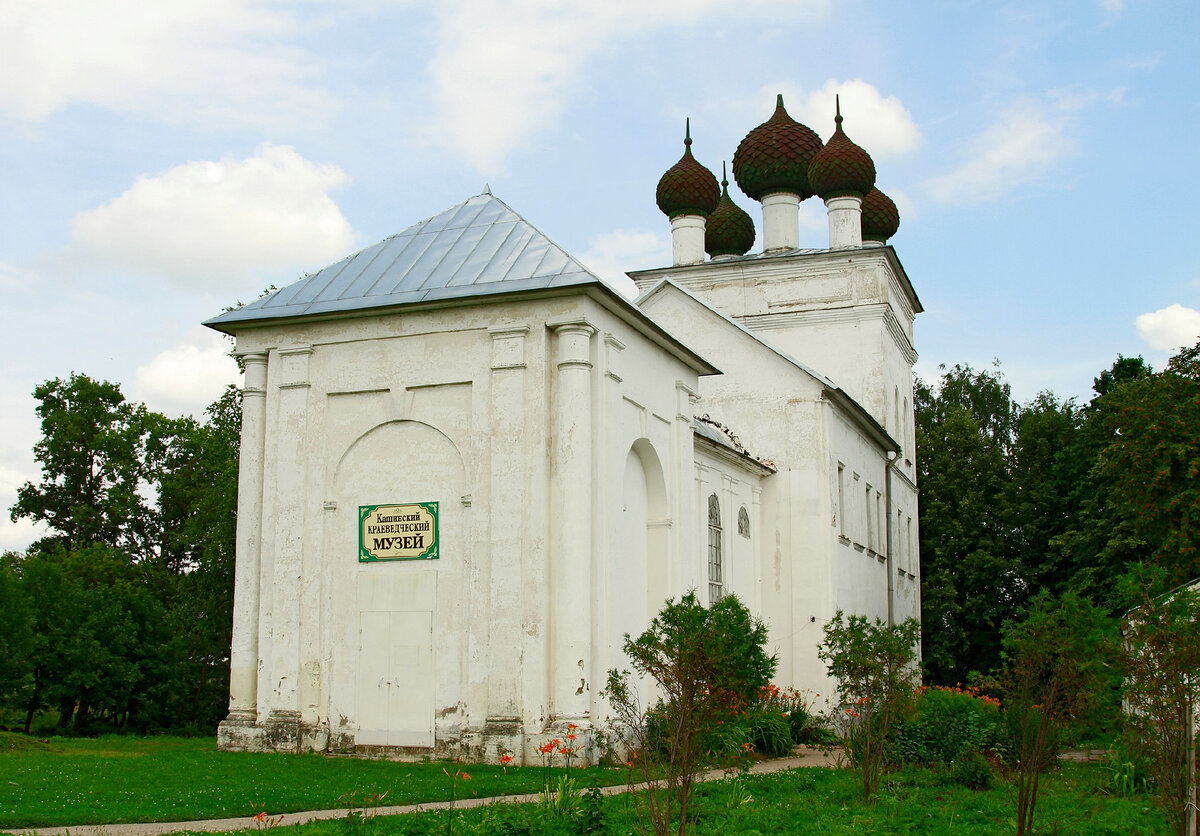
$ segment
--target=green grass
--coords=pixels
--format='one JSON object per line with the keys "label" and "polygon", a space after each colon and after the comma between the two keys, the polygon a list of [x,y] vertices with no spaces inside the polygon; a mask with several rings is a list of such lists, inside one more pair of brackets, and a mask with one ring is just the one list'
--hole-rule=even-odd
{"label": "green grass", "polygon": [[[1002,787],[980,793],[946,784],[942,775],[914,767],[888,777],[873,804],[861,803],[856,779],[849,771],[814,768],[709,783],[700,787],[693,832],[698,835],[829,834],[833,836],[859,836],[863,834],[933,834],[985,836],[1010,836],[1015,830],[1014,805],[1009,791]],[[1096,765],[1065,764],[1061,770],[1047,776],[1035,832],[1077,836],[1153,836],[1172,832],[1162,817],[1144,797],[1118,798],[1105,794],[1101,785],[1108,779]],[[532,836],[566,836],[579,833],[628,834],[638,832],[637,815],[628,796],[618,796],[602,801],[603,825],[586,827],[581,819],[565,820],[555,817],[539,805],[499,805],[455,813],[454,834],[528,834]],[[333,820],[280,829],[274,836],[381,836],[447,833],[448,812],[439,812],[381,818],[361,823]]]}
{"label": "green grass", "polygon": [[[389,792],[385,804],[446,800],[451,789],[441,763],[410,764],[327,757],[217,752],[212,739],[146,738],[54,739],[46,743],[0,733],[0,828],[20,828],[136,821],[179,821],[348,806],[344,796]],[[813,768],[704,784],[698,790],[695,834],[906,834],[1010,834],[1015,830],[1012,792],[1002,785],[978,793],[952,784],[943,772],[911,768],[886,776],[873,804],[859,801],[856,777],[847,771]],[[1066,763],[1045,778],[1037,818],[1038,833],[1146,836],[1171,832],[1164,819],[1145,796],[1117,796],[1108,791],[1109,774],[1097,764]],[[558,819],[537,805],[500,805],[455,813],[454,834],[570,834],[581,832],[624,834],[638,831],[636,814],[627,795],[599,801],[590,831],[577,820]],[[447,812],[353,820],[344,818],[277,830],[273,836],[389,836],[393,834],[447,833]],[[537,767],[508,769],[465,765],[473,780],[458,783],[459,798],[540,791],[543,773]],[[623,782],[622,770],[592,770],[574,774],[582,785]]]}
{"label": "green grass", "polygon": [[[0,829],[146,821],[173,821],[248,816],[264,809],[268,814],[347,807],[347,794],[357,797],[387,792],[385,805],[449,799],[450,781],[442,771],[449,763],[404,764],[377,760],[300,755],[219,752],[213,739],[108,737],[93,739],[54,738],[45,743],[15,735],[0,735]],[[472,778],[458,783],[458,797],[477,797],[535,792],[542,788],[543,773],[539,767],[510,768],[471,765],[462,767]],[[624,770],[588,769],[584,774],[586,783],[610,784],[624,782]]]}

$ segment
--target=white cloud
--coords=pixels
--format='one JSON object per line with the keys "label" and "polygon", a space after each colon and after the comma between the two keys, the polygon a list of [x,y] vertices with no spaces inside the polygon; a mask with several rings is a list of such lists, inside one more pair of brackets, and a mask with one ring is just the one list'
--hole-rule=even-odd
{"label": "white cloud", "polygon": [[25,120],[36,121],[77,102],[169,121],[206,124],[216,121],[261,124],[282,114],[295,118],[329,107],[330,101],[310,84],[310,77],[319,60],[285,43],[299,31],[300,23],[276,4],[244,0],[173,0],[149,3],[133,0],[8,0],[0,5],[0,54],[5,55],[5,72],[0,75],[0,108]]}
{"label": "white cloud", "polygon": [[1156,311],[1139,315],[1134,322],[1140,337],[1153,349],[1173,351],[1182,347],[1194,345],[1200,338],[1200,311],[1180,305],[1176,303]]}
{"label": "white cloud", "polygon": [[77,215],[72,222],[72,256],[89,264],[127,269],[183,285],[240,288],[248,279],[292,269],[318,267],[351,251],[354,238],[350,225],[327,192],[349,182],[349,176],[335,164],[317,165],[303,158],[292,147],[263,145],[249,159],[189,162],[157,175],[140,177],[124,194],[97,208]]}
{"label": "white cloud", "polygon": [[970,146],[967,159],[951,172],[925,180],[924,189],[937,201],[949,204],[969,204],[993,200],[1024,184],[1035,180],[1050,171],[1073,147],[1066,135],[1063,115],[1034,102],[1025,101],[1008,108],[997,121],[977,136]]}
{"label": "white cloud", "polygon": [[137,368],[130,392],[132,399],[145,402],[150,409],[175,415],[188,413],[199,416],[208,405],[217,399],[227,385],[239,381],[240,373],[235,362],[229,355],[232,346],[224,337],[202,326],[197,326],[190,331],[183,342],[158,354],[148,363]]}
{"label": "white cloud", "polygon": [[616,230],[595,235],[589,238],[589,249],[578,258],[581,262],[611,286],[630,298],[637,296],[636,285],[625,275],[627,271],[669,266],[672,258],[670,235],[646,230]]}
{"label": "white cloud", "polygon": [[[704,21],[718,21],[730,11],[723,0],[577,0],[565,4],[555,0],[443,0],[438,7],[439,22],[435,54],[429,69],[439,112],[433,130],[459,149],[481,171],[500,171],[507,153],[525,143],[536,132],[558,121],[574,88],[581,83],[582,69],[592,55],[611,45],[625,43],[661,29],[684,31]],[[770,0],[744,0],[737,9],[742,20],[758,16],[767,21],[785,16],[807,16],[810,24],[828,12],[829,0],[809,0],[789,4],[785,10]]]}
{"label": "white cloud", "polygon": [[[835,97],[840,98],[844,132],[876,160],[905,154],[918,148],[922,141],[921,133],[908,110],[896,96],[885,96],[873,85],[861,79],[845,81],[830,79],[819,89],[808,92],[799,92],[795,99],[795,105],[787,104],[792,117],[812,128],[827,141],[834,131]],[[759,100],[767,97],[766,91],[758,95]],[[792,100],[785,94],[785,104]]]}

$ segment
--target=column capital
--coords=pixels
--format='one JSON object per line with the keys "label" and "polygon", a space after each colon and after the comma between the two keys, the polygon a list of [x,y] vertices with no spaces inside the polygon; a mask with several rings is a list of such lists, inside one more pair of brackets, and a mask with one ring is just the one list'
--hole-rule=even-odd
{"label": "column capital", "polygon": [[558,369],[562,370],[573,367],[588,369],[592,369],[591,354],[591,338],[598,330],[584,318],[565,321],[548,322],[547,326],[553,330],[558,339]]}
{"label": "column capital", "polygon": [[241,361],[245,372],[245,377],[243,385],[243,395],[265,397],[266,393],[267,369],[269,355],[267,351],[257,352],[235,352],[233,356]]}
{"label": "column capital", "polygon": [[583,334],[590,337],[593,334],[597,332],[597,328],[583,318],[577,318],[579,319],[547,322],[547,326],[560,336],[575,334]]}

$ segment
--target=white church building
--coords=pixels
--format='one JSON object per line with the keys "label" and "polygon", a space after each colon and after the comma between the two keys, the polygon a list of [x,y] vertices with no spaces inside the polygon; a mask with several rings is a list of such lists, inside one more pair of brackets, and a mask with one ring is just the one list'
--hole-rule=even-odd
{"label": "white church building", "polygon": [[[672,224],[673,265],[630,273],[640,292],[634,301],[612,288],[496,196],[482,193],[267,296],[205,323],[232,336],[245,367],[230,707],[218,735],[222,748],[287,751],[389,748],[402,755],[455,755],[494,762],[503,752],[537,763],[536,747],[571,723],[586,729],[603,725],[608,712],[601,692],[608,669],[626,667],[622,635],[641,633],[666,599],[695,589],[701,602],[736,593],[767,626],[779,684],[831,693],[817,650],[824,625],[838,609],[896,622],[920,613],[912,383],[914,316],[923,309],[888,238],[899,226],[894,204],[874,187],[874,164],[837,126],[828,144],[788,116],[780,99],[773,117],[745,137],[732,158],[735,180],[762,208],[762,251],[752,252],[756,226],[689,148],[659,183],[656,200]],[[829,209],[829,246],[800,249],[798,203],[816,194]]]}

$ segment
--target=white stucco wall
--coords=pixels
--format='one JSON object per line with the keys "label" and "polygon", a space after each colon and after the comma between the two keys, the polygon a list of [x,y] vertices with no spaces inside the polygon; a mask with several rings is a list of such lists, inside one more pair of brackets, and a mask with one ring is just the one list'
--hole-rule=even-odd
{"label": "white stucco wall", "polygon": [[[537,735],[568,721],[584,724],[598,716],[604,671],[616,664],[621,633],[640,632],[667,593],[695,584],[694,533],[677,520],[693,516],[691,408],[697,372],[591,296],[576,295],[246,329],[238,335],[238,352],[267,354],[258,609],[242,607],[235,633],[257,633],[257,679],[250,727],[226,729],[224,743],[235,748],[319,748],[366,744],[399,747],[473,747],[494,758],[500,748],[528,754]],[[358,563],[357,512],[360,505],[438,501],[442,550],[438,561]]]}

